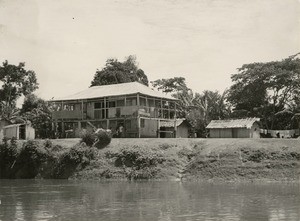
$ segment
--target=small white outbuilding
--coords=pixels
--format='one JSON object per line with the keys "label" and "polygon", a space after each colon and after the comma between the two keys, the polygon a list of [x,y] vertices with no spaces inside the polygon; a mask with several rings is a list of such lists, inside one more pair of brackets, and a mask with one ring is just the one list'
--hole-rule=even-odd
{"label": "small white outbuilding", "polygon": [[247,118],[243,119],[237,119],[217,120],[213,120],[208,124],[206,128],[209,129],[209,137],[212,138],[260,138],[260,127],[259,123],[260,119],[258,118]]}
{"label": "small white outbuilding", "polygon": [[3,129],[3,133],[4,137],[11,139],[13,137],[15,137],[17,139],[25,140],[34,139],[35,137],[35,129],[29,124],[14,124],[6,126]]}

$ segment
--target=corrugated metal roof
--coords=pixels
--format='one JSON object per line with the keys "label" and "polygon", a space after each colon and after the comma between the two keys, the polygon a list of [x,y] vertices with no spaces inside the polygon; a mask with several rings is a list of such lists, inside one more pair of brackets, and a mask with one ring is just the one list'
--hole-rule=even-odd
{"label": "corrugated metal roof", "polygon": [[209,129],[213,129],[213,128],[217,129],[226,128],[248,128],[248,129],[252,127],[252,126],[255,122],[260,121],[260,118],[247,118],[243,119],[237,119],[219,120],[213,120],[208,124],[206,128]]}
{"label": "corrugated metal roof", "polygon": [[164,94],[158,91],[155,91],[149,87],[137,82],[130,82],[128,83],[116,84],[91,87],[83,91],[74,94],[69,96],[53,99],[53,101],[75,100],[96,98],[114,96],[126,95],[139,93],[150,96],[160,98],[164,98],[168,99],[177,100],[169,95]]}
{"label": "corrugated metal roof", "polygon": [[[174,127],[174,121],[160,121],[160,127]],[[176,125],[177,127],[181,125],[184,120],[185,119],[176,119]]]}

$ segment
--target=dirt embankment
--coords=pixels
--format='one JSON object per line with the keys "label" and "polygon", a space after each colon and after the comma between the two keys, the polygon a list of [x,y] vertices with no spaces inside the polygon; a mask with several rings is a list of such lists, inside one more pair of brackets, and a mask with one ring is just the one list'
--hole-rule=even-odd
{"label": "dirt embankment", "polygon": [[107,147],[98,151],[98,155],[96,159],[90,162],[90,164],[82,170],[76,172],[71,178],[78,179],[101,179],[105,178],[112,179],[187,179],[212,180],[281,180],[299,181],[300,169],[300,139],[191,139],[113,139],[112,143]]}

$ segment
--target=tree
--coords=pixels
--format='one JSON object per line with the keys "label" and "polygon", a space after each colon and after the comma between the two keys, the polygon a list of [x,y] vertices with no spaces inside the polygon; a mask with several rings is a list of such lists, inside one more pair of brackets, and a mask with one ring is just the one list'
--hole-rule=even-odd
{"label": "tree", "polygon": [[91,87],[94,86],[106,85],[124,83],[130,82],[134,82],[136,81],[148,86],[148,79],[146,75],[143,70],[138,68],[138,65],[136,61],[136,57],[131,55],[126,58],[124,62],[121,62],[116,59],[107,59],[105,67],[101,70],[97,70],[91,83]]}
{"label": "tree", "polygon": [[280,129],[281,126],[275,124],[277,114],[293,105],[299,99],[300,89],[300,60],[296,54],[280,61],[275,61],[264,63],[256,63],[246,64],[239,68],[237,74],[233,74],[231,78],[234,83],[230,88],[227,99],[235,108],[235,112],[238,112],[240,117],[253,116],[264,118],[263,119],[265,126],[270,129]]}
{"label": "tree", "polygon": [[188,91],[190,90],[187,86],[185,82],[185,78],[181,77],[173,77],[175,78],[164,79],[160,79],[153,81],[150,82],[154,88],[165,93],[177,93],[180,91]]}
{"label": "tree", "polygon": [[26,120],[31,121],[32,125],[36,132],[36,137],[41,138],[51,138],[52,136],[52,115],[51,117],[52,108],[51,104],[47,102],[33,94],[30,94],[25,97],[24,102],[20,111],[21,116]]}
{"label": "tree", "polygon": [[212,91],[206,90],[201,93],[202,94],[196,93],[195,95],[194,102],[193,102],[195,107],[196,107],[193,112],[198,112],[196,113],[192,113],[191,111],[187,117],[187,119],[191,118],[189,117],[194,115],[198,116],[194,120],[197,126],[196,128],[197,130],[198,136],[203,137],[207,136],[206,135],[206,127],[210,122],[212,120],[216,120],[220,119],[229,118],[228,117],[230,113],[230,108],[226,102],[225,103],[225,98],[227,91],[224,91],[222,95],[217,91]]}
{"label": "tree", "polygon": [[227,104],[225,101],[226,90],[223,94],[219,94],[219,92],[205,91],[201,94],[195,93],[189,88],[187,86],[185,82],[185,78],[181,77],[176,77],[168,79],[161,79],[151,82],[152,86],[166,93],[171,93],[171,95],[179,100],[177,108],[179,109],[179,117],[183,117],[187,119],[192,127],[193,132],[197,132],[198,136],[204,137],[206,133],[206,127],[210,120],[217,119],[223,119],[228,117],[230,111]]}
{"label": "tree", "polygon": [[225,101],[225,97],[227,93],[226,89],[221,95],[218,91],[213,91],[205,90],[200,94],[196,93],[195,100],[195,105],[199,108],[201,113],[203,113],[203,115],[204,121],[206,125],[212,120],[214,120],[228,118],[230,113],[230,108],[228,105]]}
{"label": "tree", "polygon": [[193,91],[189,88],[187,86],[185,82],[185,78],[181,77],[173,77],[175,78],[164,79],[160,79],[153,81],[150,82],[154,88],[165,93],[169,93],[175,98],[179,100],[179,102],[177,108],[178,113],[180,117],[185,117],[189,109],[193,107],[194,95]]}
{"label": "tree", "polygon": [[16,101],[23,95],[25,96],[31,93],[38,88],[38,85],[35,73],[29,69],[29,71],[25,70],[25,63],[20,63],[16,66],[8,63],[8,61],[4,61],[2,66],[0,66],[0,80],[2,84],[0,91],[0,102],[1,118],[11,121],[15,116],[16,111],[17,113],[16,105]]}

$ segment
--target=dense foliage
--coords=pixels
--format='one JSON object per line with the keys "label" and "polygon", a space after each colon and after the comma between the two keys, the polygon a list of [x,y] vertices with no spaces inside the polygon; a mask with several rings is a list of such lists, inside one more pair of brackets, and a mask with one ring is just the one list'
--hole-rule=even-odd
{"label": "dense foliage", "polygon": [[1,84],[0,93],[0,111],[1,115],[0,118],[10,121],[14,120],[18,116],[18,112],[16,109],[16,102],[21,96],[25,96],[31,93],[37,89],[38,85],[35,73],[33,71],[25,69],[25,63],[19,63],[19,65],[13,65],[8,63],[6,60],[0,67],[0,80]]}
{"label": "dense foliage", "polygon": [[51,119],[52,121],[52,117],[51,113],[52,109],[51,104],[47,102],[33,94],[30,94],[25,97],[24,102],[20,111],[22,118],[26,120],[31,122],[34,129],[35,129],[35,133],[37,138],[49,138],[53,137],[52,124]]}
{"label": "dense foliage", "polygon": [[161,79],[151,82],[152,86],[163,92],[167,93],[171,93],[171,95],[179,100],[177,108],[178,112],[178,117],[182,117],[187,119],[192,127],[191,130],[192,133],[197,133],[197,136],[202,137],[206,137],[206,130],[205,128],[210,121],[216,119],[223,119],[228,117],[230,113],[230,108],[229,104],[225,102],[226,90],[222,95],[217,91],[214,92],[206,90],[201,93],[195,93],[189,88],[187,86],[185,82],[185,78],[181,77],[175,77],[168,79]]}
{"label": "dense foliage", "polygon": [[138,68],[138,65],[136,61],[136,57],[131,55],[126,58],[124,62],[121,62],[116,59],[108,59],[106,62],[105,67],[101,70],[97,70],[91,83],[91,86],[107,85],[131,82],[135,82],[136,81],[148,86],[148,79],[146,75],[143,70]]}
{"label": "dense foliage", "polygon": [[[299,111],[300,103],[299,104],[300,92],[300,59],[295,55],[280,61],[275,61],[263,63],[257,63],[245,64],[239,69],[237,74],[233,74],[231,78],[234,84],[231,87],[227,99],[233,105],[235,109],[234,113],[236,117],[253,117],[253,116],[262,118],[265,127],[269,129],[288,129],[291,125],[286,124],[284,125],[280,124],[281,113],[286,114],[285,110],[293,112]],[[288,117],[288,121],[291,122],[292,116]]]}
{"label": "dense foliage", "polygon": [[76,170],[81,169],[88,165],[97,155],[97,149],[89,147],[84,144],[78,144],[68,149],[65,149],[57,145],[52,145],[51,141],[47,140],[43,143],[36,141],[25,141],[22,146],[19,147],[15,139],[8,140],[4,139],[0,146],[0,178],[33,178],[37,177],[48,178],[69,178]]}

